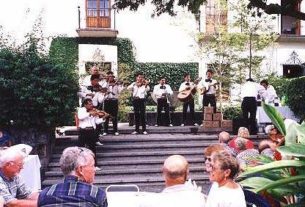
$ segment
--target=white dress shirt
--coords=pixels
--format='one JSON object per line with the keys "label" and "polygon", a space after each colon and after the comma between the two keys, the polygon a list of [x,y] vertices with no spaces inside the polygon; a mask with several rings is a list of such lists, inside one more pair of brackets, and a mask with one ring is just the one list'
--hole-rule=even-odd
{"label": "white dress shirt", "polygon": [[[162,85],[160,84],[154,86],[153,93],[157,99],[161,98],[165,95],[163,94],[172,95],[173,93],[173,92],[170,86],[171,85],[165,84],[164,84],[162,89],[161,90]],[[167,97],[167,102],[169,102],[168,98]]]}
{"label": "white dress shirt", "polygon": [[241,90],[241,98],[249,97],[253,97],[257,98],[258,93],[259,94],[261,95],[263,93],[264,87],[259,84],[255,82],[247,81],[246,83],[242,85]]}
{"label": "white dress shirt", "polygon": [[[90,86],[91,84],[91,75],[87,75],[83,80],[83,81],[81,85],[86,86]],[[101,86],[106,82],[105,79],[103,79],[99,82],[99,86],[100,84]]]}
{"label": "white dress shirt", "polygon": [[92,128],[96,129],[96,124],[100,124],[105,121],[104,120],[103,118],[95,117],[96,116],[91,116],[90,114],[85,107],[82,107],[78,109],[78,113],[77,113],[79,121],[79,127],[83,129],[89,127],[94,127]]}
{"label": "white dress shirt", "polygon": [[146,97],[147,93],[150,89],[151,88],[147,85],[148,86],[142,85],[139,87],[137,86],[136,82],[134,82],[128,86],[127,89],[132,91],[132,95],[134,98],[137,97],[141,99],[144,99]]}
{"label": "white dress shirt", "polygon": [[[186,82],[186,81],[182,83],[179,88],[179,92],[180,92],[184,90],[188,87],[195,87],[196,85],[192,82]],[[185,85],[188,83],[189,83],[189,85]]]}
{"label": "white dress shirt", "polygon": [[105,99],[118,99],[119,95],[124,88],[122,85],[116,85],[118,84],[112,85],[106,82],[102,87],[106,87],[107,88],[107,92],[108,92],[105,97]]}
{"label": "white dress shirt", "polygon": [[214,95],[216,94],[217,86],[216,88],[217,81],[215,79],[211,79],[210,78],[211,82],[207,82],[204,80],[206,79],[202,80],[200,84],[198,85],[200,85],[200,89],[204,89],[205,87],[205,90],[209,90],[204,94]]}
{"label": "white dress shirt", "polygon": [[277,97],[278,97],[274,88],[272,85],[268,85],[267,89],[265,89],[262,95],[262,96],[267,103],[271,103],[275,101],[273,100]]}

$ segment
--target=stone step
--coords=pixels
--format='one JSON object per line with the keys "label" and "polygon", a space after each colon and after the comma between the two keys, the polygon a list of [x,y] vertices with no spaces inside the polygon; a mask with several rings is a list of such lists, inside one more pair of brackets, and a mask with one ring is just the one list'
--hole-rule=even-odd
{"label": "stone step", "polygon": [[[114,165],[130,165],[149,164],[162,164],[167,156],[158,156],[160,157],[155,157],[148,159],[139,157],[138,159],[131,159],[133,160],[127,159],[120,159],[102,160],[97,160],[97,166],[101,166]],[[186,156],[187,159],[189,163],[204,163],[204,159],[203,156],[190,157]],[[60,163],[56,162],[50,162],[49,165],[51,167],[58,167]]]}
{"label": "stone step", "polygon": [[[110,168],[105,168],[104,166],[101,170],[96,172],[96,176],[114,175],[121,174],[119,175],[134,174],[156,173],[160,173],[162,168],[162,164],[158,164],[160,165],[135,166],[126,168],[127,167],[118,166]],[[58,177],[62,177],[62,173],[59,167],[57,170],[51,170],[46,172],[45,175],[47,176]],[[202,165],[193,165],[189,168],[191,173],[195,172],[199,172],[203,173],[205,169],[206,168]]]}
{"label": "stone step", "polygon": [[[133,150],[129,150],[128,152],[121,150],[123,151],[116,151],[114,152],[110,150],[106,150],[101,152],[97,152],[97,158],[106,158],[123,157],[121,158],[131,157],[129,158],[135,157],[142,156],[140,157],[146,156],[144,157],[151,156],[169,156],[174,154],[187,155],[202,155],[203,151],[202,147],[197,147],[199,148],[176,149],[168,150],[168,149],[149,151],[143,151],[143,149]],[[52,161],[58,161],[61,155],[62,154],[53,154],[52,159]]]}

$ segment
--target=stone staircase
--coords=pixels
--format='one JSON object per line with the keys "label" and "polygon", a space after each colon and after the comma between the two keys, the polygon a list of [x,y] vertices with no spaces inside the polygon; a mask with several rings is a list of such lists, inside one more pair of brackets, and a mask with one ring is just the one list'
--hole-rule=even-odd
{"label": "stone staircase", "polygon": [[[205,188],[208,182],[208,176],[204,170],[203,149],[213,143],[217,143],[217,135],[211,135],[204,133],[197,134],[183,133],[166,133],[161,130],[163,133],[158,134],[140,135],[121,134],[120,136],[113,136],[109,135],[102,138],[104,146],[97,146],[97,160],[98,166],[103,170],[96,172],[95,184],[104,188],[112,184],[135,184],[139,186],[141,191],[160,192],[164,187],[164,183],[161,171],[164,160],[169,156],[175,154],[179,154],[185,156],[189,162],[190,169],[190,173],[189,177]],[[59,165],[59,158],[64,148],[77,145],[77,136],[71,136],[68,138],[62,139],[58,139],[49,164],[42,183],[42,188],[59,182],[63,177]],[[174,129],[166,127],[169,129]]]}

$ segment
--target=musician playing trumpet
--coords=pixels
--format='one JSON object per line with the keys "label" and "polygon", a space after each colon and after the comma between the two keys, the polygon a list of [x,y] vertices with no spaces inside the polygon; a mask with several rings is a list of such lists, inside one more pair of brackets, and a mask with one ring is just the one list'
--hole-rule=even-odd
{"label": "musician playing trumpet", "polygon": [[[183,106],[183,118],[181,126],[185,126],[186,122],[187,110],[189,106],[190,111],[191,119],[194,125],[197,126],[199,125],[196,123],[194,123],[195,118],[194,103],[194,98],[192,93],[185,101],[184,99]],[[194,89],[196,88],[196,84],[195,83],[191,81],[190,75],[189,73],[185,73],[184,76],[184,82],[180,85],[179,90],[179,92],[182,92],[186,90]]]}
{"label": "musician playing trumpet", "polygon": [[159,83],[160,84],[155,85],[153,90],[153,94],[156,98],[157,102],[157,124],[154,126],[160,126],[161,124],[161,113],[164,108],[165,114],[165,122],[166,126],[172,126],[171,121],[170,123],[169,104],[169,96],[173,96],[173,92],[170,86],[171,85],[166,84],[166,79],[163,77],[161,77]]}
{"label": "musician playing trumpet", "polygon": [[145,105],[147,93],[150,89],[149,85],[150,81],[144,78],[144,74],[142,72],[138,72],[135,77],[136,77],[136,81],[131,84],[127,87],[127,89],[132,91],[132,102],[134,111],[135,119],[135,131],[131,133],[134,134],[138,134],[139,132],[140,122],[142,126],[143,135],[144,134],[148,134],[146,130],[146,112]]}
{"label": "musician playing trumpet", "polygon": [[213,107],[214,113],[216,113],[216,99],[217,81],[211,77],[213,77],[213,71],[209,69],[206,73],[206,79],[201,82],[200,85],[201,95],[203,95],[203,107],[211,105],[209,106]]}
{"label": "musician playing trumpet", "polygon": [[[110,114],[113,125],[114,136],[115,135],[119,135],[118,130],[118,118],[117,120],[118,112],[118,105],[119,107],[118,99],[119,95],[124,88],[124,87],[115,80],[115,77],[112,71],[108,71],[110,72],[107,72],[107,82],[103,85],[107,90],[105,94],[104,101],[104,111]],[[107,117],[104,124],[104,132],[103,134],[104,136],[108,134],[109,122],[110,117]]]}
{"label": "musician playing trumpet", "polygon": [[99,145],[101,145],[98,141],[98,132],[96,129],[98,124],[99,124],[103,123],[105,118],[108,116],[105,112],[97,110],[94,107],[91,99],[89,98],[85,98],[82,104],[82,107],[78,109],[77,115],[79,122],[79,146],[81,147],[85,147],[87,146],[96,156],[96,147],[95,145],[99,143]]}

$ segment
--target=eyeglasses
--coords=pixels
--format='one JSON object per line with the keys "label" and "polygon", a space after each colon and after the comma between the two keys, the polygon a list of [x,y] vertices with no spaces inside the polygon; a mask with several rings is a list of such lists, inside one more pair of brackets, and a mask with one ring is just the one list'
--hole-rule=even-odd
{"label": "eyeglasses", "polygon": [[205,163],[207,161],[211,162],[212,161],[210,156],[206,156],[208,157],[205,157]]}

